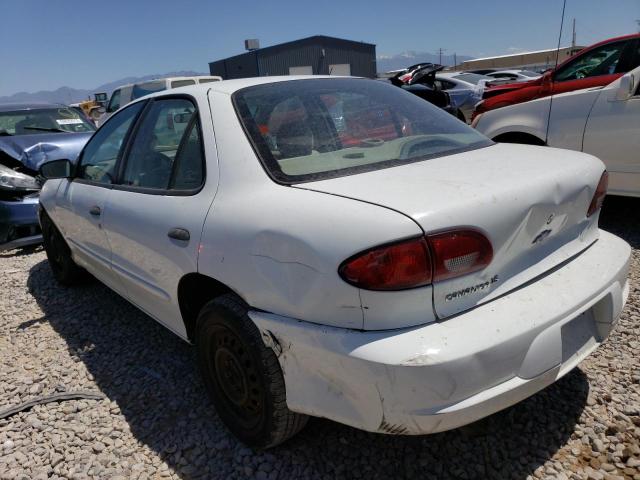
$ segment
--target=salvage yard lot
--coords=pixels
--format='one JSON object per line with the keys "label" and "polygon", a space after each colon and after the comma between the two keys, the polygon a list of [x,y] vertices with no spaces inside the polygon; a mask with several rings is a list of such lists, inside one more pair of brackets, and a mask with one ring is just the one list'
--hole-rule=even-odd
{"label": "salvage yard lot", "polygon": [[193,359],[193,349],[98,282],[69,290],[55,284],[43,251],[1,253],[0,263],[0,412],[27,400],[60,392],[94,392],[105,396],[98,400],[83,399],[49,403],[0,419],[0,479],[39,478],[313,478],[513,478],[640,479],[640,221],[640,199],[608,198],[601,216],[601,226],[629,242],[633,248],[630,298],[619,322],[607,342],[565,378],[523,402],[472,426],[431,436],[405,437],[367,433],[321,419],[312,419],[302,433],[285,444],[267,452],[252,452],[225,430],[208,399]]}

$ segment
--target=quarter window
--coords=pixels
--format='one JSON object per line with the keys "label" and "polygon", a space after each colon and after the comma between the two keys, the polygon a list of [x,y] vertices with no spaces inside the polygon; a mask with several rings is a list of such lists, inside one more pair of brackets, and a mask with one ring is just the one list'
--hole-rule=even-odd
{"label": "quarter window", "polygon": [[87,144],[83,151],[79,166],[78,178],[105,184],[112,184],[115,178],[116,164],[121,151],[124,139],[134,120],[144,105],[144,102],[139,102],[128,107],[114,116],[101,128],[95,133]]}
{"label": "quarter window", "polygon": [[194,85],[195,84],[195,80],[176,80],[171,83],[171,88],[176,88],[185,86]]}
{"label": "quarter window", "polygon": [[194,104],[187,99],[174,99],[156,100],[148,110],[140,124],[128,154],[122,181],[123,185],[152,189],[166,190],[171,187],[177,189],[189,189],[196,188],[201,184],[203,171],[200,138]]}

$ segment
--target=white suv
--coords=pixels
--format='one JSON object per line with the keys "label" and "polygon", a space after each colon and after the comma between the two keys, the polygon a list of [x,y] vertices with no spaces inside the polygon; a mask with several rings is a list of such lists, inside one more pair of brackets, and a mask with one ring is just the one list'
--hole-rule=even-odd
{"label": "white suv", "polygon": [[194,76],[192,77],[171,77],[156,79],[139,83],[123,85],[114,90],[106,107],[106,111],[98,121],[98,125],[102,124],[109,116],[125,105],[136,99],[149,94],[169,89],[198,84],[202,84],[221,81],[223,77],[215,76]]}

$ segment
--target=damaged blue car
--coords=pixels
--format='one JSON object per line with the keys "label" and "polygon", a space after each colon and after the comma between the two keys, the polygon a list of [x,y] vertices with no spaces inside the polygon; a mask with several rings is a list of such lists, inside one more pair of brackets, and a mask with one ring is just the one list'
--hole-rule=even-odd
{"label": "damaged blue car", "polygon": [[38,168],[45,162],[60,159],[68,159],[75,160],[83,147],[96,129],[82,112],[64,105],[52,104],[9,104],[0,106],[0,251],[10,250],[37,244],[43,241],[37,215],[40,185],[37,175]]}

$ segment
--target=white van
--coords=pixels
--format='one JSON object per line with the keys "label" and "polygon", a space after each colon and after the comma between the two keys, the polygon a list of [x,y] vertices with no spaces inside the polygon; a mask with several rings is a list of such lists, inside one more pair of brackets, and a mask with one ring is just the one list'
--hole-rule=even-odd
{"label": "white van", "polygon": [[148,94],[165,90],[175,88],[191,85],[221,81],[223,77],[217,76],[194,76],[192,77],[173,77],[161,78],[133,84],[122,85],[114,90],[108,103],[105,112],[98,121],[98,125],[104,122],[109,116],[120,108],[134,100]]}

